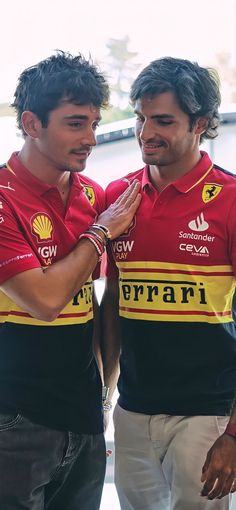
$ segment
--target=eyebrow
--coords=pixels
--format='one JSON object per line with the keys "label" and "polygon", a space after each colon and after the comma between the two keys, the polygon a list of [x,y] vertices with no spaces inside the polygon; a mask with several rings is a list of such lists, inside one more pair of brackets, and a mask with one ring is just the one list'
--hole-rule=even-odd
{"label": "eyebrow", "polygon": [[[69,120],[87,120],[90,118],[86,115],[81,115],[75,114],[73,115],[68,115],[64,117],[64,119]],[[99,117],[96,117],[95,121],[99,121],[103,118],[101,116],[97,116]]]}
{"label": "eyebrow", "polygon": [[[157,114],[151,115],[152,120],[153,119],[157,118],[158,119],[173,119],[175,118],[174,115],[168,114],[162,113],[164,114]],[[137,115],[143,116],[142,113],[137,110],[134,110],[134,113]]]}

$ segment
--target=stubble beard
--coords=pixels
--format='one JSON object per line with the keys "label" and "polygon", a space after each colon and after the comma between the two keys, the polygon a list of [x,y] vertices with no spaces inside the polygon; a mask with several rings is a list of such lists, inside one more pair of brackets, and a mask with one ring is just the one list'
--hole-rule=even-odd
{"label": "stubble beard", "polygon": [[161,157],[149,156],[147,155],[142,153],[142,158],[145,164],[150,165],[161,167],[164,166],[166,166],[170,163],[164,159],[166,158]]}
{"label": "stubble beard", "polygon": [[61,172],[63,172],[67,171],[71,173],[80,173],[84,171],[86,167],[87,159],[86,159],[76,165],[71,165],[70,163],[66,162],[65,163],[60,165],[58,169]]}

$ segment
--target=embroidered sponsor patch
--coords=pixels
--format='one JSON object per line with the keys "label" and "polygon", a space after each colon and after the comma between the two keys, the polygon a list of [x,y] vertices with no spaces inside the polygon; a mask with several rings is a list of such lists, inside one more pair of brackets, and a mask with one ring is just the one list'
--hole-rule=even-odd
{"label": "embroidered sponsor patch", "polygon": [[53,238],[53,226],[51,218],[45,213],[36,213],[31,219],[31,223],[32,233],[37,236],[38,242],[41,242],[47,240],[52,240]]}
{"label": "embroidered sponsor patch", "polygon": [[91,205],[94,205],[95,201],[95,193],[93,187],[89,186],[84,186],[84,190],[85,194],[89,201]]}
{"label": "embroidered sponsor patch", "polygon": [[205,184],[202,191],[202,198],[204,203],[206,203],[216,198],[219,194],[223,186],[213,183],[208,183],[210,184]]}

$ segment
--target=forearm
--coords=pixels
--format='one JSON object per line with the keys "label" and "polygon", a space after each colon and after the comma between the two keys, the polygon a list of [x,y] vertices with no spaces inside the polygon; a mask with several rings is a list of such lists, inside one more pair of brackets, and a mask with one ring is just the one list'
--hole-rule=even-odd
{"label": "forearm", "polygon": [[[76,247],[67,257],[53,265],[48,267],[43,273],[43,278],[45,279],[45,283],[42,282],[42,292],[47,302],[48,307],[51,299],[55,308],[55,312],[56,316],[76,294],[92,274],[98,262],[98,254],[94,246],[88,240],[82,239]],[[49,291],[51,297],[47,297]]]}
{"label": "forearm", "polygon": [[93,294],[93,302],[94,320],[93,341],[93,346],[94,354],[101,377],[103,383],[104,385],[103,374],[103,366],[101,352],[101,331],[100,316],[100,312],[97,299],[95,292]]}
{"label": "forearm", "polygon": [[93,271],[98,261],[98,255],[94,246],[87,240],[81,240],[73,251],[63,259],[48,267],[44,270],[40,268],[27,271],[19,274],[5,282],[2,288],[4,292],[24,310],[39,320],[50,321],[54,320],[60,312],[75,295],[87,280]]}
{"label": "forearm", "polygon": [[119,363],[121,339],[120,324],[118,306],[118,302],[119,298],[118,293],[118,281],[109,281],[106,287],[101,305],[102,330],[101,337],[101,348],[103,367],[103,374],[105,386],[109,387],[109,398],[110,400],[116,388],[119,375]]}
{"label": "forearm", "polygon": [[104,384],[108,389],[109,387],[109,400],[111,400],[115,390],[117,386],[117,384],[119,377],[120,372],[119,365],[119,353],[115,359],[114,357],[109,361],[105,365],[103,360],[103,376]]}

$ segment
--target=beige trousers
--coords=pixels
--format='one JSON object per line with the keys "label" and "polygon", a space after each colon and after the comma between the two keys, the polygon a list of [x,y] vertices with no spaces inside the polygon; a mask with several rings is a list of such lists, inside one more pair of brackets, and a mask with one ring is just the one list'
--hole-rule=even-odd
{"label": "beige trousers", "polygon": [[200,496],[202,487],[201,478],[201,471],[208,451],[214,442],[223,432],[228,421],[228,417],[201,416],[185,417],[180,417],[164,415],[148,415],[129,412],[116,405],[113,416],[115,429],[115,482],[122,510],[236,510],[236,494],[212,501]]}

